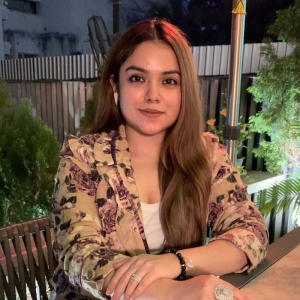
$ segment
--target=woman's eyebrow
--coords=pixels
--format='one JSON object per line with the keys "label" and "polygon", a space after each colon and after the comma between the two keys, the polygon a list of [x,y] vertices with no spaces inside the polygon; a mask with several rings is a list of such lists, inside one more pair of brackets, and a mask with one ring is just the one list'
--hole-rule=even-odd
{"label": "woman's eyebrow", "polygon": [[[133,70],[141,72],[147,74],[148,72],[147,70],[137,66],[133,65],[128,67],[124,70],[126,71]],[[170,70],[162,72],[163,75],[175,74],[179,74],[177,75],[181,76],[181,73],[177,70]]]}
{"label": "woman's eyebrow", "polygon": [[148,71],[140,67],[133,65],[131,66],[129,66],[129,67],[125,69],[125,71],[134,70],[144,73],[148,73]]}
{"label": "woman's eyebrow", "polygon": [[170,71],[165,71],[162,73],[163,75],[174,74],[179,74],[177,75],[181,76],[181,73],[177,70],[168,70]]}

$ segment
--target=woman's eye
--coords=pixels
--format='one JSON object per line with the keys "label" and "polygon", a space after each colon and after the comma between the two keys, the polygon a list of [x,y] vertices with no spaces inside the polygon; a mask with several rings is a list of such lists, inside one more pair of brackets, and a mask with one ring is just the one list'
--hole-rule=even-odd
{"label": "woman's eye", "polygon": [[177,81],[173,79],[166,79],[162,82],[169,85],[177,85]]}
{"label": "woman's eye", "polygon": [[136,75],[132,75],[131,77],[130,75],[129,81],[136,82],[142,82],[145,80],[141,77]]}

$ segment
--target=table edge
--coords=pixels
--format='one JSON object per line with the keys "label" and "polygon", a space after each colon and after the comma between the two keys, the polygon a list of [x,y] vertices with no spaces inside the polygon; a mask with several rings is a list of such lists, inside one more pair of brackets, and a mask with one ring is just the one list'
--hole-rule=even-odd
{"label": "table edge", "polygon": [[226,281],[230,283],[236,287],[240,289],[251,281],[256,277],[263,272],[296,247],[300,244],[300,227],[299,227],[286,234],[269,245],[268,251],[265,259],[253,270],[249,274],[245,273],[232,273],[220,276],[221,279]]}

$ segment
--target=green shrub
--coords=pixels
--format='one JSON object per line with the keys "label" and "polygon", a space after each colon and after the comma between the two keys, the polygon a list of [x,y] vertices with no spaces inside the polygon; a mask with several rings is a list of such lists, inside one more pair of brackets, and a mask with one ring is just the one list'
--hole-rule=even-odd
{"label": "green shrub", "polygon": [[92,94],[92,98],[87,100],[85,104],[85,110],[84,115],[80,120],[80,135],[84,134],[89,133],[93,125],[94,120],[98,101],[101,87],[101,83],[98,79],[93,85]]}
{"label": "green shrub", "polygon": [[0,226],[12,223],[17,223],[23,221],[28,220],[48,214],[50,210],[51,196],[54,184],[54,178],[58,164],[58,153],[61,146],[43,120],[39,117],[32,116],[32,105],[28,99],[23,99],[17,102],[9,97],[8,88],[5,83],[0,82],[0,171]]}
{"label": "green shrub", "polygon": [[300,151],[300,138],[299,134],[300,124],[300,42],[299,34],[300,30],[300,0],[296,0],[293,6],[286,9],[277,11],[277,20],[268,28],[268,33],[279,41],[284,42],[290,45],[292,50],[290,54],[285,57],[280,57],[277,52],[270,38],[264,40],[264,44],[261,48],[261,53],[265,60],[257,74],[257,80],[253,86],[247,89],[254,96],[254,100],[258,103],[262,103],[262,109],[254,116],[249,117],[250,129],[254,132],[267,134],[270,138],[260,142],[259,147],[253,150],[256,157],[262,157],[265,161],[266,167],[269,172],[277,173],[281,173],[284,166],[288,164],[289,168],[299,165]]}

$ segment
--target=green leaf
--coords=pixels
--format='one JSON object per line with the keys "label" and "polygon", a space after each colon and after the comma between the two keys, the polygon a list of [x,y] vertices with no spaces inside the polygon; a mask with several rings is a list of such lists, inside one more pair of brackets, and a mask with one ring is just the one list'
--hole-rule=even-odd
{"label": "green leaf", "polygon": [[268,188],[258,192],[257,198],[255,202],[262,214],[266,216],[274,209],[275,215],[282,211],[286,211],[293,203],[297,206],[298,210],[300,206],[300,176],[294,176],[273,185]]}

